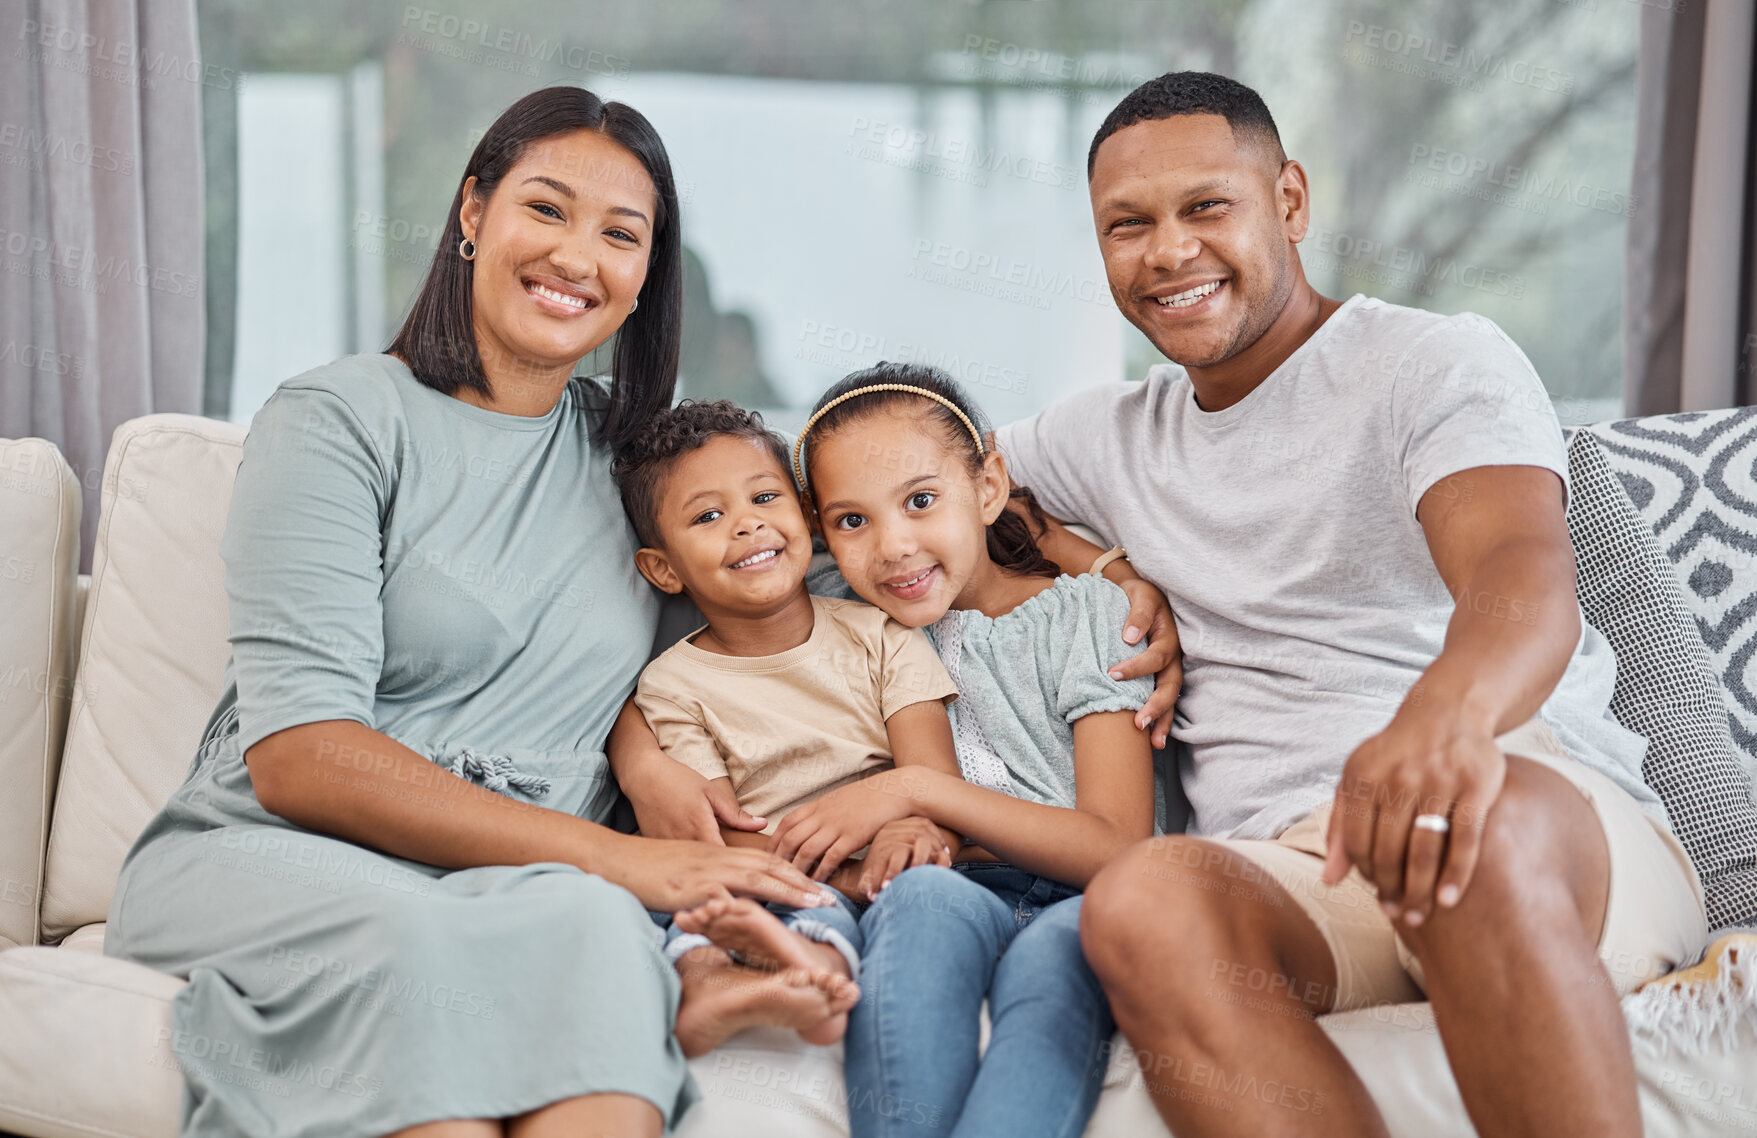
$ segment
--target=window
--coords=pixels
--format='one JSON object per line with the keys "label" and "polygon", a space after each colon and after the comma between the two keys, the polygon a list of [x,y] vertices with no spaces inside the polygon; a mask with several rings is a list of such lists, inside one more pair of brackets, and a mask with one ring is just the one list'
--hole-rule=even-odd
{"label": "window", "polygon": [[238,91],[209,91],[208,129],[211,276],[237,282],[232,309],[210,313],[210,412],[245,422],[279,381],[345,352],[382,349],[420,282],[469,149],[494,117],[518,96],[549,83],[577,83],[641,109],[664,137],[681,182],[688,266],[681,395],[735,398],[793,426],[820,391],[849,371],[888,358],[937,362],[965,381],[997,422],[1021,417],[1081,386],[1139,377],[1158,355],[1116,312],[1103,277],[1085,187],[1085,149],[1105,113],[1140,80],[1173,68],[1221,70],[1259,89],[1312,181],[1315,223],[1300,252],[1309,279],[1329,296],[1362,292],[1443,312],[1476,310],[1501,323],[1534,361],[1567,423],[1616,414],[1621,380],[1621,279],[1633,126],[1638,0],[1443,2],[1260,0],[1194,5],[1108,0],[1025,3],[896,0],[877,7],[727,0],[678,7],[635,0],[559,6],[516,0],[464,4],[266,5],[257,0],[198,0],[205,56],[246,74]]}

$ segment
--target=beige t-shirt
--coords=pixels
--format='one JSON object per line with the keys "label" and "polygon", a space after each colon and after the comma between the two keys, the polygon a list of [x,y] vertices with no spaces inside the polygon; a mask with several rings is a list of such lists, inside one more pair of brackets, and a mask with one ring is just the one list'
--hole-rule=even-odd
{"label": "beige t-shirt", "polygon": [[735,657],[709,652],[691,643],[699,630],[662,653],[641,674],[635,698],[664,751],[707,778],[728,777],[741,808],[776,823],[786,812],[835,788],[893,765],[885,720],[906,706],[931,700],[950,702],[958,691],[924,633],[897,623],[876,607],[862,602],[813,596],[814,624],[809,639],[797,648],[763,657]]}

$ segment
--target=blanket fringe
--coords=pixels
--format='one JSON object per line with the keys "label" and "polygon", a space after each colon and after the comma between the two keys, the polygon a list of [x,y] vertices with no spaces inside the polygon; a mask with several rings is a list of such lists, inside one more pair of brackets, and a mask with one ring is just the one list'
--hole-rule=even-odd
{"label": "blanket fringe", "polygon": [[1747,1024],[1757,1036],[1757,935],[1735,934],[1716,941],[1708,950],[1704,964],[1653,982],[1623,1000],[1623,1010],[1636,1045],[1663,1058],[1675,1046],[1684,1057],[1698,1056],[1715,1043],[1728,1052],[1741,1046],[1741,1023]]}

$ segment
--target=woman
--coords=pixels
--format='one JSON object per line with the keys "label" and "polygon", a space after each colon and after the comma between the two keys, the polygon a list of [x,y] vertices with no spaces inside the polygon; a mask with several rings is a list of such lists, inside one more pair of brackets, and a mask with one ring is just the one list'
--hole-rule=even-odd
{"label": "woman", "polygon": [[[817,893],[798,870],[761,851],[628,837],[603,826],[614,798],[603,747],[652,644],[658,603],[633,566],[634,540],[608,472],[610,450],[672,398],[679,342],[681,238],[669,161],[651,125],[634,110],[567,87],[524,97],[490,128],[468,161],[435,262],[389,354],[350,357],[285,382],[252,422],[223,539],[233,651],[225,688],[185,781],[129,852],[110,910],[106,952],[190,978],[173,1003],[170,1045],[187,1080],[184,1135],[658,1135],[696,1096],[671,1028],[683,993],[644,908],[669,911],[734,891],[764,900],[808,905]],[[570,377],[573,364],[620,330],[610,387]]]}

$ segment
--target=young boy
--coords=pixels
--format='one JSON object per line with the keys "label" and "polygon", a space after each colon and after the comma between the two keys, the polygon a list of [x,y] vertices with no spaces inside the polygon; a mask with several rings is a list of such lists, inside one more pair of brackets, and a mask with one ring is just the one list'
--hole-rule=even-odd
{"label": "young boy", "polygon": [[[866,603],[812,596],[804,585],[812,551],[811,534],[790,475],[784,442],[755,416],[726,401],[687,402],[659,415],[617,460],[615,470],[625,507],[643,545],[635,556],[640,573],[665,593],[685,593],[700,610],[707,624],[654,659],[639,679],[635,700],[666,754],[710,779],[710,794],[734,796],[738,806],[767,822],[766,835],[789,810],[838,787],[894,765],[918,764],[956,775],[958,766],[945,705],[957,690],[924,633],[901,625]],[[856,907],[844,893],[824,886],[834,904],[802,911],[740,899],[717,901],[673,915],[666,954],[680,968],[733,961],[769,968],[820,969],[858,981],[860,938]],[[827,1019],[804,1025],[797,1006],[745,1007],[744,1021],[795,1026],[807,1041],[825,1045],[842,1037],[849,998]],[[708,1050],[739,1025],[735,1016],[707,1014],[711,1024],[678,1022],[678,1035],[688,1050]],[[855,851],[806,844],[822,878]],[[765,835],[725,830],[727,842],[769,846]]]}

